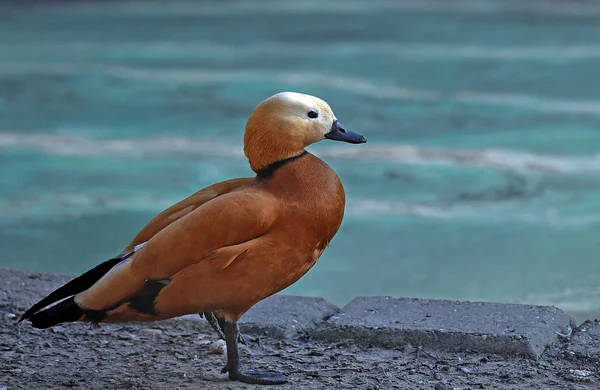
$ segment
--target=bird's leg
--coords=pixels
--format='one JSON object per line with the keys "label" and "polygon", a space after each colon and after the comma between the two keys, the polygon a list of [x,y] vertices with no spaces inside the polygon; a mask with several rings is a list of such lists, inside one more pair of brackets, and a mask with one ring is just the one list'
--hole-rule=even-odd
{"label": "bird's leg", "polygon": [[205,312],[203,313],[199,313],[200,317],[204,316],[209,324],[218,335],[219,338],[224,340],[225,336],[219,323],[217,318],[216,317],[213,312]]}
{"label": "bird's leg", "polygon": [[[224,340],[225,338],[223,332],[225,325],[225,319],[220,318],[216,316],[213,312],[205,312],[204,315],[207,319],[213,328],[218,333],[220,338]],[[237,324],[238,328],[238,342],[244,345],[247,345],[247,341],[243,335],[239,330],[239,326]]]}
{"label": "bird's leg", "polygon": [[237,338],[239,343],[244,344],[242,345],[247,345],[247,342],[243,334],[239,331],[239,326],[238,329],[238,336]]}
{"label": "bird's leg", "polygon": [[251,384],[261,384],[265,385],[272,384],[282,384],[287,382],[285,376],[281,373],[275,371],[251,370],[241,371],[240,368],[238,346],[238,335],[239,335],[237,323],[226,320],[222,322],[227,348],[227,364],[221,372],[229,374],[229,380],[238,381]]}

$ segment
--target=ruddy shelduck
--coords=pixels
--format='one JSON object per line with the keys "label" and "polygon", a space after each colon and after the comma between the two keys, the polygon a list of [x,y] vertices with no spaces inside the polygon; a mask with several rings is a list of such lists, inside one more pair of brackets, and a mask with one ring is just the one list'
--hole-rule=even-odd
{"label": "ruddy shelduck", "polygon": [[[205,316],[213,328],[226,340],[228,362],[222,372],[228,372],[229,379],[256,384],[275,384],[287,381],[283,374],[272,371],[241,370],[238,353],[239,332],[237,322],[253,305],[293,284],[313,266],[340,227],[345,210],[345,193],[338,175],[323,161],[304,149],[309,145],[325,139],[358,144],[367,142],[365,137],[345,129],[335,116],[327,103],[317,97],[293,92],[283,92],[270,97],[255,107],[247,122],[244,137],[244,152],[256,177],[234,179],[214,184],[199,191],[162,212],[149,222],[120,254],[77,277],[51,293],[24,313],[21,320],[28,319],[34,328],[47,328],[62,322],[85,321],[96,323],[161,320],[193,313]],[[43,309],[58,300],[62,302],[49,308]]]}

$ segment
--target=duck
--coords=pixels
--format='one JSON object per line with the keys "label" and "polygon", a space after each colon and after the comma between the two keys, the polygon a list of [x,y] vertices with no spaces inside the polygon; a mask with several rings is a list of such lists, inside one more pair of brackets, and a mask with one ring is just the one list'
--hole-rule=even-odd
{"label": "duck", "polygon": [[205,187],[155,216],[132,240],[120,254],[98,265],[56,289],[27,310],[18,321],[27,320],[34,328],[45,329],[61,323],[84,321],[95,324],[158,321],[190,314],[201,314],[225,341],[228,360],[221,373],[227,373],[229,380],[253,384],[278,384],[287,382],[285,374],[276,371],[242,370],[237,344],[244,341],[238,326],[239,319],[257,303],[295,283],[313,267],[340,227],[345,211],[345,192],[340,178],[328,164],[304,148],[323,139],[361,145],[367,141],[364,136],[346,129],[336,117],[328,104],[318,97],[296,92],[280,92],[259,103],[251,113],[246,123],[244,135],[244,153],[255,176],[228,180]]}

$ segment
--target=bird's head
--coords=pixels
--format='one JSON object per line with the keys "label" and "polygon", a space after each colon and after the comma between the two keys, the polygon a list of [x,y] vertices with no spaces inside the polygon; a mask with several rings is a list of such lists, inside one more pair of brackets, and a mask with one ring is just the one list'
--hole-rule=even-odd
{"label": "bird's head", "polygon": [[335,116],[330,107],[326,102],[314,96],[292,92],[283,92],[274,95],[260,103],[251,114],[246,125],[244,141],[244,151],[249,160],[252,169],[256,171],[276,161],[298,155],[303,152],[305,147],[316,142],[326,139],[357,144],[367,142],[365,137],[345,129]]}

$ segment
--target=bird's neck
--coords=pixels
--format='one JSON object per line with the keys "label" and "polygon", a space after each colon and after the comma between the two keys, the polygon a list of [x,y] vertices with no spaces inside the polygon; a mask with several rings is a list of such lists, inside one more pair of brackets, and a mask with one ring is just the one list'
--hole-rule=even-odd
{"label": "bird's neck", "polygon": [[295,155],[278,160],[271,163],[263,167],[256,170],[257,178],[262,179],[268,178],[273,175],[273,173],[282,167],[304,156],[309,152],[304,150],[303,151]]}
{"label": "bird's neck", "polygon": [[249,120],[246,129],[244,137],[244,152],[253,171],[257,172],[279,162],[299,155],[303,153],[306,143],[300,130],[294,131],[289,129],[290,125],[280,121],[266,120],[258,114],[253,114]]}

